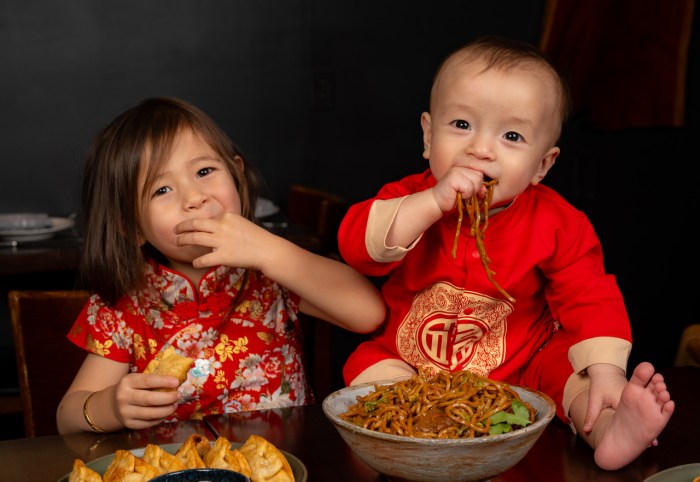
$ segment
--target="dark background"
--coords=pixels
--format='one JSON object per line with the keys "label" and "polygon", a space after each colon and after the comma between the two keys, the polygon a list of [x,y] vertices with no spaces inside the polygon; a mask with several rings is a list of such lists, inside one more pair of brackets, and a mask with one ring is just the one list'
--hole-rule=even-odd
{"label": "dark background", "polygon": [[[98,1],[5,0],[0,6],[0,212],[42,212],[65,217],[78,210],[79,182],[85,153],[95,133],[118,114],[148,96],[179,96],[201,107],[229,133],[266,179],[266,195],[284,208],[290,183],[300,183],[336,193],[351,203],[372,196],[383,183],[424,169],[419,116],[426,108],[433,73],[444,55],[480,34],[497,34],[538,44],[545,1],[426,1],[415,5],[397,1],[342,0],[142,0]],[[605,131],[586,128],[584,118],[574,117],[564,133],[560,158],[545,182],[589,215],[603,243],[607,269],[618,277],[632,322],[635,343],[630,364],[646,359],[659,366],[672,365],[682,327],[697,321],[693,303],[697,296],[698,256],[691,232],[697,219],[696,173],[698,120],[698,39],[692,36],[689,56],[685,126]],[[11,347],[5,300],[0,300],[0,351]]]}

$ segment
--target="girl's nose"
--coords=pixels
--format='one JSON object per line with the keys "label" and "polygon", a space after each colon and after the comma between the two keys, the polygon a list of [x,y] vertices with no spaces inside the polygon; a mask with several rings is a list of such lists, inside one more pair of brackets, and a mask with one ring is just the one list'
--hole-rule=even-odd
{"label": "girl's nose", "polygon": [[198,209],[208,202],[208,196],[204,193],[198,190],[192,189],[187,194],[184,200],[184,205],[186,210]]}

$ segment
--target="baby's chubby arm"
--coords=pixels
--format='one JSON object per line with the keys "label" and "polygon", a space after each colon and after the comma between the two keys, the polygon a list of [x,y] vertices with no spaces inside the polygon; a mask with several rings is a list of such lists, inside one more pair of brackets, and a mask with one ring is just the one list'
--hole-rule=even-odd
{"label": "baby's chubby arm", "polygon": [[203,268],[222,265],[260,270],[267,276],[301,297],[300,310],[326,320],[352,332],[369,333],[378,327],[385,318],[385,305],[380,293],[368,279],[344,263],[310,252],[285,239],[270,232],[239,215],[228,213],[216,219],[192,219],[179,224],[176,228],[180,245],[193,244],[212,248],[211,252],[193,260],[194,268]]}
{"label": "baby's chubby arm", "polygon": [[425,190],[407,196],[401,204],[389,229],[386,241],[387,246],[394,246],[407,247],[422,234],[445,213],[454,210],[457,194],[461,193],[463,199],[467,199],[475,194],[483,195],[485,189],[482,184],[483,173],[462,167],[452,167],[441,176],[436,185]]}

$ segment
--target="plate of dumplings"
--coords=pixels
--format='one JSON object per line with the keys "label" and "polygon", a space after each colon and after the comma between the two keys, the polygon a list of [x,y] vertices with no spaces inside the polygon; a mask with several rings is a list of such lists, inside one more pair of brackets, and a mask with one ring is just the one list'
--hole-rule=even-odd
{"label": "plate of dumplings", "polygon": [[143,448],[128,450],[118,450],[113,454],[86,463],[80,459],[75,459],[72,471],[57,482],[119,482],[127,480],[131,482],[151,481],[156,482],[190,482],[195,481],[228,482],[307,482],[308,474],[306,467],[297,457],[279,449],[262,437],[253,434],[243,443],[233,443],[224,437],[218,437],[214,442],[199,434],[192,434],[183,444],[149,444]]}

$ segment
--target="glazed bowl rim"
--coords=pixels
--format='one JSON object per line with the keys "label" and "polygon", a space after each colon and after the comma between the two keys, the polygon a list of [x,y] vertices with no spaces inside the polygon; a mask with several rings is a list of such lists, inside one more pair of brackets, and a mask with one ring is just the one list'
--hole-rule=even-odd
{"label": "glazed bowl rim", "polygon": [[520,438],[532,432],[542,431],[556,415],[556,406],[553,400],[543,392],[531,388],[509,384],[524,400],[526,394],[542,399],[546,407],[545,411],[537,410],[535,422],[529,425],[507,433],[470,438],[431,439],[383,433],[364,428],[340,418],[340,413],[334,413],[332,406],[333,400],[342,396],[346,396],[350,392],[359,391],[358,395],[364,395],[372,391],[375,385],[383,386],[392,384],[411,377],[402,377],[394,379],[370,382],[342,388],[326,396],[322,404],[322,408],[326,416],[336,425],[350,431],[376,439],[397,443],[425,446],[425,445],[451,447],[449,446],[480,445],[489,445],[513,438]]}

